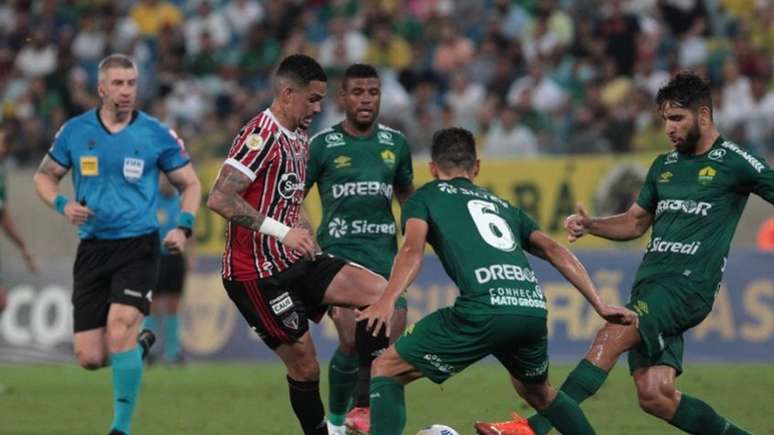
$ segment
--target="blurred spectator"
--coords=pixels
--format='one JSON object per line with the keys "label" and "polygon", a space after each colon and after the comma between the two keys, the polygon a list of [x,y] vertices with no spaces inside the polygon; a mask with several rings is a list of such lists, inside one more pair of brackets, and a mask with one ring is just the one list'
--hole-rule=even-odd
{"label": "blurred spectator", "polygon": [[533,157],[538,155],[538,140],[534,133],[527,127],[520,123],[521,119],[521,113],[513,106],[506,104],[499,111],[499,115],[490,127],[485,139],[483,151],[484,156],[488,158],[509,157]]}
{"label": "blurred spectator", "polygon": [[203,41],[202,34],[208,34],[213,48],[218,49],[226,46],[230,41],[231,36],[229,27],[223,14],[218,11],[213,11],[212,6],[208,0],[202,0],[197,5],[195,15],[185,21],[184,28],[184,32],[186,44],[186,50],[189,55],[196,55],[202,48],[200,43]]}
{"label": "blurred spectator", "polygon": [[181,11],[174,5],[168,1],[164,0],[139,0],[138,4],[133,7],[130,12],[130,16],[134,21],[141,35],[146,37],[155,38],[160,30],[165,26],[177,26],[182,22],[183,18]]}
{"label": "blurred spectator", "polygon": [[360,62],[364,59],[368,45],[368,40],[358,31],[352,28],[350,22],[343,17],[333,17],[329,24],[329,29],[330,35],[324,40],[320,46],[318,59],[321,65],[325,68],[338,70],[342,71],[352,64]]}
{"label": "blurred spectator", "polygon": [[57,67],[57,58],[58,52],[56,47],[47,37],[45,30],[38,28],[32,30],[29,42],[21,50],[16,58],[15,65],[21,74],[27,77],[35,78],[44,76],[54,72]]}
{"label": "blurred spectator", "polygon": [[631,75],[635,61],[636,47],[636,41],[640,33],[639,19],[635,16],[624,12],[622,2],[622,0],[611,0],[606,4],[609,10],[608,15],[597,23],[595,29],[595,35],[605,47],[605,54],[613,58],[617,65],[617,70],[624,75]]}
{"label": "blurred spectator", "polygon": [[433,66],[436,71],[444,74],[448,74],[460,68],[466,68],[472,60],[474,53],[474,47],[472,42],[467,38],[458,34],[454,24],[450,21],[444,21],[441,25],[439,39],[433,58]]}
{"label": "blurred spectator", "polygon": [[411,47],[404,39],[393,33],[391,26],[388,22],[377,22],[373,30],[373,35],[369,43],[365,58],[366,62],[377,67],[384,68],[389,68],[395,71],[400,71],[407,67],[411,62]]}
{"label": "blurred spectator", "polygon": [[199,50],[189,56],[185,63],[185,71],[197,77],[217,75],[224,64],[224,57],[222,53],[216,46],[215,42],[212,37],[208,32],[204,32],[199,35]]}
{"label": "blurred spectator", "polygon": [[232,29],[235,37],[240,38],[247,34],[251,28],[261,27],[255,24],[263,20],[265,12],[261,3],[255,0],[230,0],[225,8],[224,13],[226,19],[229,25]]}
{"label": "blurred spectator", "polygon": [[752,79],[750,108],[745,112],[744,122],[743,122],[745,135],[742,141],[757,149],[760,152],[774,152],[774,91],[767,89],[767,81],[763,76],[759,76]]}
{"label": "blurred spectator", "polygon": [[545,74],[543,64],[538,61],[530,63],[528,73],[529,74],[514,81],[507,93],[507,100],[510,105],[517,106],[526,104],[529,108],[546,114],[559,110],[567,101],[568,96],[557,84],[553,79]]}
{"label": "blurred spectator", "polygon": [[237,66],[240,79],[242,83],[255,87],[264,85],[270,71],[279,60],[281,53],[281,47],[278,41],[267,35],[264,26],[256,25],[250,30],[246,41],[238,59]]}
{"label": "blurred spectator", "polygon": [[454,124],[467,129],[475,134],[478,132],[477,117],[477,113],[485,99],[485,89],[480,83],[472,82],[470,78],[470,74],[463,70],[453,73],[451,80],[451,86],[445,97],[447,103],[451,109],[454,117]]}

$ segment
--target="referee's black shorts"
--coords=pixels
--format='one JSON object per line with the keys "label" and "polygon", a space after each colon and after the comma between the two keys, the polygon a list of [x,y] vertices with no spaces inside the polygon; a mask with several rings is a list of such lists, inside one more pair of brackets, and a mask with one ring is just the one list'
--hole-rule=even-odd
{"label": "referee's black shorts", "polygon": [[146,316],[149,312],[152,290],[157,284],[160,252],[159,232],[155,231],[148,234],[130,238],[110,240],[84,239],[79,244],[73,269],[74,285],[72,300],[74,311],[74,331],[78,332],[105,327],[110,304],[117,303],[136,307]]}

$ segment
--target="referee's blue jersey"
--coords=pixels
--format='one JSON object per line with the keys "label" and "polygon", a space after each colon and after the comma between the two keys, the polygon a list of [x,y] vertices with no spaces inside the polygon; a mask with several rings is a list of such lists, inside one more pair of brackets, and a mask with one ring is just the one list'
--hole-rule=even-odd
{"label": "referee's blue jersey", "polygon": [[184,166],[191,160],[176,133],[156,119],[140,111],[135,111],[129,125],[117,133],[110,133],[99,118],[97,108],[67,121],[58,132],[49,153],[50,158],[65,167],[71,169],[76,201],[89,207],[95,214],[79,227],[79,238],[84,239],[116,239],[140,236],[158,230],[157,209],[159,171],[169,172]]}

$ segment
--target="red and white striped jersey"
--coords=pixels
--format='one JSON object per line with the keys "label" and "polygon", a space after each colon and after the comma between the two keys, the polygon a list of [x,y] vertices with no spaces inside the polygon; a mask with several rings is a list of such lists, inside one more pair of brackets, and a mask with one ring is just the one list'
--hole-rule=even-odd
{"label": "red and white striped jersey", "polygon": [[[291,131],[280,125],[270,110],[266,109],[251,120],[242,128],[234,140],[225,163],[237,169],[253,181],[241,196],[261,214],[281,222],[290,227],[295,227],[299,219],[304,193],[308,154],[308,136],[301,130]],[[281,244],[277,239],[229,222],[227,228],[225,249],[222,268],[223,277],[229,280],[246,281],[267,277],[286,269],[302,256]]]}

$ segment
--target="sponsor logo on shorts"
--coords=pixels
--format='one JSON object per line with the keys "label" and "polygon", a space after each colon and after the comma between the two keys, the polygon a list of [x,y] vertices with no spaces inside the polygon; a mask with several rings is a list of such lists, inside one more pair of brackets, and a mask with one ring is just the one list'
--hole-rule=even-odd
{"label": "sponsor logo on shorts", "polygon": [[456,373],[455,369],[452,365],[445,362],[436,354],[424,354],[423,359],[427,361],[438,371],[452,375]]}
{"label": "sponsor logo on shorts", "polygon": [[547,359],[546,361],[542,362],[539,366],[534,368],[528,369],[524,372],[524,375],[528,377],[535,377],[543,375],[546,371],[547,371],[549,363]]}
{"label": "sponsor logo on shorts", "polygon": [[287,291],[277,297],[269,301],[269,303],[273,312],[278,315],[288,310],[293,307],[293,302]]}
{"label": "sponsor logo on shorts", "polygon": [[646,248],[646,252],[663,253],[671,253],[691,255],[691,256],[695,255],[701,246],[701,242],[697,241],[689,242],[682,242],[666,241],[659,237],[654,237],[648,244]]}
{"label": "sponsor logo on shorts", "polygon": [[694,200],[686,200],[670,199],[668,200],[660,200],[657,204],[656,216],[659,216],[661,213],[669,211],[676,211],[688,214],[706,216],[713,205],[711,203],[692,201]]}
{"label": "sponsor logo on shorts", "polygon": [[282,320],[282,323],[287,327],[294,330],[298,330],[299,326],[299,318],[298,314],[294,311],[285,316]]}
{"label": "sponsor logo on shorts", "polygon": [[129,289],[124,289],[123,292],[125,295],[138,298],[143,298],[143,296],[142,292],[137,291]]}
{"label": "sponsor logo on shorts", "polygon": [[341,184],[334,184],[332,187],[333,195],[334,199],[353,196],[383,196],[388,199],[392,199],[393,189],[392,185],[375,181],[362,181],[360,182],[348,182]]}

